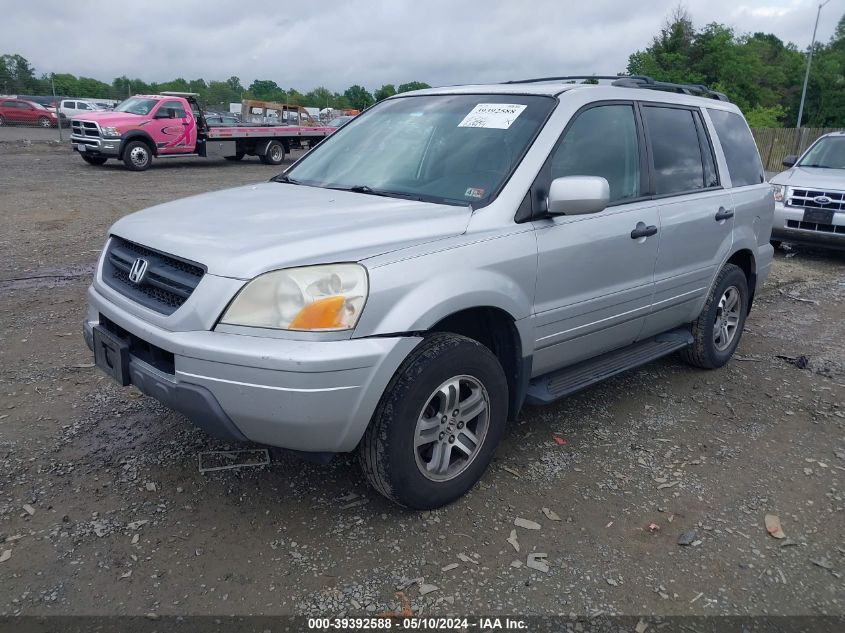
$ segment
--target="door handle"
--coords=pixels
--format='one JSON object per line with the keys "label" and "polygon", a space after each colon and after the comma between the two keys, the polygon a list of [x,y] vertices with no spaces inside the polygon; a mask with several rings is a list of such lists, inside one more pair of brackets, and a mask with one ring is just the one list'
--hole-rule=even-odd
{"label": "door handle", "polygon": [[720,207],[716,215],[715,216],[715,220],[718,222],[732,218],[734,215],[734,211],[723,208],[725,207]]}
{"label": "door handle", "polygon": [[639,222],[634,230],[633,229],[630,235],[631,239],[638,239],[648,237],[657,234],[658,230],[656,226],[652,225],[647,226],[643,223]]}

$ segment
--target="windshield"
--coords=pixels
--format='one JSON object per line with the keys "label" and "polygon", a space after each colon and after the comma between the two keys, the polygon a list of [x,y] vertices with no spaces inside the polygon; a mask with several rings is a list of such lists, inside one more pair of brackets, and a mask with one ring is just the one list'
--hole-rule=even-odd
{"label": "windshield", "polygon": [[820,140],[808,151],[799,164],[799,166],[806,167],[812,167],[836,169],[845,169],[845,136],[840,137],[827,137]]}
{"label": "windshield", "polygon": [[479,207],[492,201],[527,149],[557,101],[551,97],[512,95],[434,95],[392,99],[379,104],[346,124],[316,147],[285,174],[281,180],[319,187],[355,190],[363,193]]}
{"label": "windshield", "polygon": [[156,99],[147,99],[135,97],[131,97],[124,101],[115,107],[114,111],[119,112],[124,112],[139,115],[148,115],[158,102]]}

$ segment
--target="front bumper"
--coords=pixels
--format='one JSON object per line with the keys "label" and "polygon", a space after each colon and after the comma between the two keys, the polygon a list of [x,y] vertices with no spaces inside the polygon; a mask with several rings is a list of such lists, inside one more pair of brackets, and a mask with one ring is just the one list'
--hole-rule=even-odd
{"label": "front bumper", "polygon": [[92,156],[100,156],[112,158],[118,157],[120,152],[121,142],[121,138],[110,138],[83,136],[75,134],[71,134],[70,141],[73,151]]}
{"label": "front bumper", "polygon": [[832,225],[826,225],[810,224],[803,222],[804,208],[787,206],[778,201],[775,205],[772,234],[772,239],[786,241],[809,244],[816,244],[836,248],[845,248],[845,212],[838,212],[834,213]]}
{"label": "front bumper", "polygon": [[84,324],[84,335],[89,347],[93,346],[93,327],[104,317],[138,339],[173,355],[173,373],[167,373],[142,360],[130,350],[130,380],[140,390],[183,414],[199,426],[216,435],[231,439],[245,440],[307,452],[343,452],[353,450],[360,440],[385,389],[400,364],[421,339],[417,337],[394,337],[349,339],[333,341],[309,341],[261,337],[210,331],[172,332],[151,324],[114,305],[92,286],[88,291],[89,311]]}

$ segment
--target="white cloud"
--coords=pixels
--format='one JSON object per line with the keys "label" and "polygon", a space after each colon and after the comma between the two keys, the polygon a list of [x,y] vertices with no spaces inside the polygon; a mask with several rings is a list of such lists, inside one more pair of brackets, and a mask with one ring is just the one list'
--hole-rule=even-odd
{"label": "white cloud", "polygon": [[[364,0],[327,6],[320,3],[241,3],[186,0],[176,3],[159,0],[87,0],[80,2],[45,0],[37,3],[7,2],[0,23],[0,52],[18,52],[31,61],[39,72],[69,72],[109,81],[123,74],[149,81],[162,81],[176,77],[222,79],[237,74],[246,86],[255,78],[269,78],[284,86],[307,90],[321,84],[338,91],[358,82],[373,90],[382,84],[419,80],[437,85],[504,80],[511,78],[580,73],[612,74],[625,70],[628,55],[648,44],[678,0],[662,0],[636,4],[619,0],[566,3],[556,0]],[[728,24],[740,32],[770,32],[803,48],[809,44],[816,8],[816,0],[748,1],[738,8],[733,0],[687,0],[686,6],[698,26],[714,21]],[[845,9],[845,0],[832,0],[823,10],[818,39],[828,39]]]}

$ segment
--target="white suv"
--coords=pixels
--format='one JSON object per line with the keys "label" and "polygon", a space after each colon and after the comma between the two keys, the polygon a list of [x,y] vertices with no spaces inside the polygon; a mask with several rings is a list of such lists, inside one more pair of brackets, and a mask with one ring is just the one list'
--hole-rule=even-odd
{"label": "white suv", "polygon": [[775,245],[782,241],[820,244],[828,247],[845,248],[845,132],[835,132],[821,137],[799,158],[793,155],[787,156],[782,165],[790,168],[771,179],[776,202],[772,235]]}

